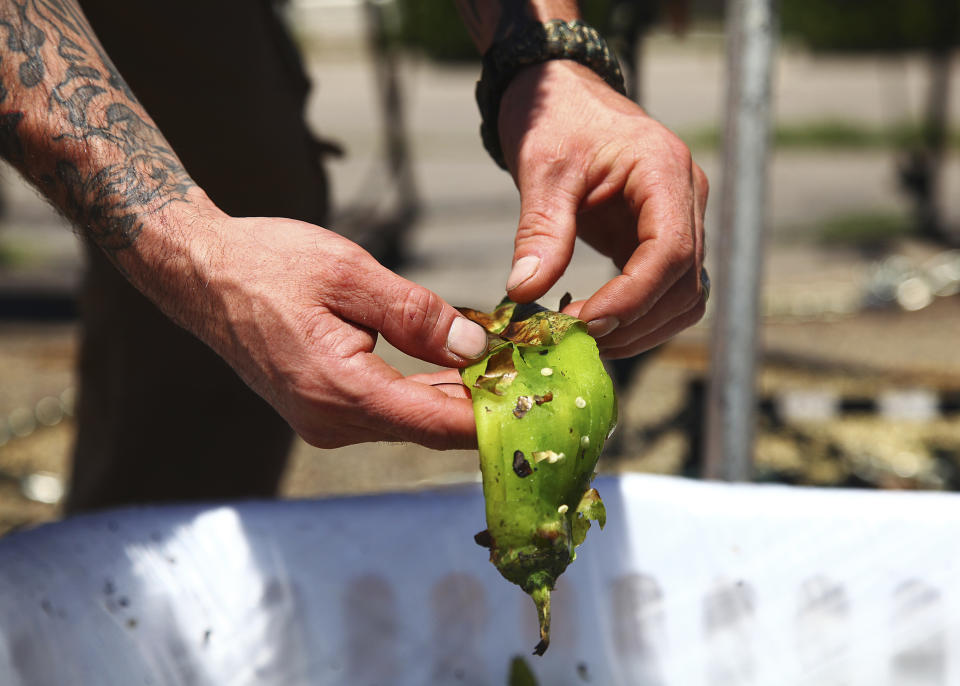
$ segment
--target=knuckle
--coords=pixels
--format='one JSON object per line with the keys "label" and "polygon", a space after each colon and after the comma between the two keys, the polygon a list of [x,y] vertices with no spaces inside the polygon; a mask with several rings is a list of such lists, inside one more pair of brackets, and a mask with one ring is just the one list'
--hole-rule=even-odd
{"label": "knuckle", "polygon": [[678,310],[682,314],[691,313],[702,299],[697,289],[689,289],[687,294]]}
{"label": "knuckle", "polygon": [[[340,427],[340,422],[329,420],[334,413],[331,408],[322,403],[306,401],[304,405],[313,409],[308,413],[301,413],[295,418],[290,421],[290,425],[303,440],[312,446],[326,449],[340,447],[348,442]],[[321,417],[326,417],[328,420],[317,420]]]}
{"label": "knuckle", "polygon": [[366,253],[360,249],[353,250],[349,247],[338,246],[335,250],[330,251],[325,262],[323,277],[324,283],[332,294],[341,294],[355,291],[357,286],[358,270],[366,270],[364,260]]}
{"label": "knuckle", "polygon": [[703,197],[705,201],[708,196],[710,189],[710,185],[709,180],[702,168],[694,162],[693,167],[693,176],[695,187]]}
{"label": "knuckle", "polygon": [[538,209],[526,209],[521,215],[516,236],[516,242],[520,242],[534,238],[539,238],[544,237],[551,238],[555,237],[555,223],[550,215],[543,211]]}
{"label": "knuckle", "polygon": [[682,274],[694,267],[696,244],[689,224],[684,224],[676,227],[673,233],[670,247],[665,256],[665,265],[668,271],[673,274]]}
{"label": "knuckle", "polygon": [[446,447],[451,442],[452,438],[448,435],[450,433],[443,427],[442,417],[438,416],[434,413],[427,412],[415,420],[410,427],[411,439],[416,443],[430,448],[439,449]]}
{"label": "knuckle", "polygon": [[687,296],[680,310],[685,313],[693,313],[697,307],[703,303],[703,292],[701,287],[698,283],[687,288]]}
{"label": "knuckle", "polygon": [[360,399],[358,405],[366,416],[376,418],[384,432],[396,439],[412,442],[430,447],[442,423],[439,408],[417,404],[404,403],[402,393],[395,393],[385,388],[383,393],[370,394]]}
{"label": "knuckle", "polygon": [[345,261],[337,259],[331,261],[324,273],[324,281],[326,286],[334,293],[341,293],[346,290],[353,280],[350,267]]}
{"label": "knuckle", "polygon": [[706,304],[702,298],[698,298],[697,303],[683,315],[682,323],[685,328],[694,325],[702,319],[706,311]]}
{"label": "knuckle", "polygon": [[693,166],[692,154],[688,146],[679,138],[675,138],[671,141],[670,148],[676,163],[683,168],[689,169]]}
{"label": "knuckle", "polygon": [[321,449],[332,449],[341,447],[348,443],[336,435],[334,431],[324,432],[320,432],[311,430],[297,431],[301,439],[312,446]]}
{"label": "knuckle", "polygon": [[434,328],[439,319],[442,308],[442,303],[438,295],[427,289],[416,286],[411,286],[404,292],[396,303],[392,314],[402,329],[415,331]]}
{"label": "knuckle", "polygon": [[674,134],[665,128],[662,143],[667,154],[664,157],[669,160],[672,164],[685,169],[691,169],[694,164],[692,158],[692,153],[686,143]]}

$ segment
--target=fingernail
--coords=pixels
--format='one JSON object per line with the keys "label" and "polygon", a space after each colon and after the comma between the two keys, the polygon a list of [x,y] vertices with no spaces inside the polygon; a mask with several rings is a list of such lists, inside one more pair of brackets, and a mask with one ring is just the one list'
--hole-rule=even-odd
{"label": "fingernail", "polygon": [[620,324],[619,320],[613,317],[608,316],[592,320],[587,324],[589,333],[595,338],[599,338],[605,336],[615,330]]}
{"label": "fingernail", "polygon": [[449,330],[446,347],[452,353],[466,359],[476,359],[485,353],[487,346],[487,333],[480,325],[462,317],[458,317],[453,322]]}
{"label": "fingernail", "polygon": [[533,277],[540,265],[541,259],[536,256],[526,256],[517,260],[513,267],[506,284],[506,290],[509,291],[514,289]]}

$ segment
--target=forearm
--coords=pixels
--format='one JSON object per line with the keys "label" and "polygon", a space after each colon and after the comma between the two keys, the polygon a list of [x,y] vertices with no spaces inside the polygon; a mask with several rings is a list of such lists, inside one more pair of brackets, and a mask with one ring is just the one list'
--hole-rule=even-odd
{"label": "forearm", "polygon": [[192,260],[184,256],[186,224],[197,214],[212,207],[200,189],[196,188],[179,160],[109,60],[74,0],[0,0],[0,34],[5,48],[0,55],[0,153],[62,211],[85,237],[100,246],[133,283],[157,301],[167,292],[172,302],[184,294],[168,292],[182,285],[182,272]]}
{"label": "forearm", "polygon": [[574,0],[456,0],[457,7],[473,41],[481,54],[485,53],[492,43],[507,36],[517,27],[528,21],[546,22],[552,19],[563,19],[569,21],[580,18],[578,3]]}

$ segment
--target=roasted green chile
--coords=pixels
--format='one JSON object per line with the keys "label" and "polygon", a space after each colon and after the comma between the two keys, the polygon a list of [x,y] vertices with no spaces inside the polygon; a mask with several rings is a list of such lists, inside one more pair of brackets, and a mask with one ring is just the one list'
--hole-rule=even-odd
{"label": "roasted green chile", "polygon": [[612,383],[599,358],[598,347],[581,320],[534,305],[518,305],[506,299],[490,314],[462,308],[461,313],[484,326],[490,338],[486,358],[462,370],[463,383],[470,389],[477,428],[488,529],[476,535],[476,541],[490,549],[490,559],[505,578],[518,585],[533,598],[538,614],[541,638],[533,653],[542,655],[550,643],[550,595],[557,578],[576,557],[575,548],[582,543],[593,519],[603,528],[606,515],[597,491],[590,486],[603,445],[616,423],[617,408]]}

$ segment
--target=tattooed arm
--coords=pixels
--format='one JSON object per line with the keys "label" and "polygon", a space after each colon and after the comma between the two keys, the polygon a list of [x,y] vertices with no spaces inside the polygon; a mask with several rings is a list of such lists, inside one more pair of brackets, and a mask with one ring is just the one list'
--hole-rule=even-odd
{"label": "tattooed arm", "polygon": [[[520,191],[521,207],[511,272],[506,287],[513,299],[526,302],[540,297],[559,279],[571,260],[577,235],[611,260],[621,272],[587,299],[572,302],[565,311],[587,321],[605,356],[625,358],[657,345],[702,318],[706,304],[699,277],[703,254],[703,220],[708,192],[707,179],[680,140],[631,101],[617,93],[590,69],[569,60],[555,60],[522,69],[507,86],[500,104],[498,127],[506,163]],[[457,0],[461,15],[478,49],[484,53],[494,42],[506,40],[526,21],[568,20],[579,18],[575,2],[560,0]]]}
{"label": "tattooed arm", "polygon": [[450,397],[424,381],[457,379],[456,372],[407,379],[372,353],[378,331],[402,351],[441,365],[460,366],[486,349],[485,333],[432,293],[389,272],[358,246],[320,227],[286,219],[233,218],[220,211],[194,182],[109,60],[74,0],[0,0],[0,153],[70,219],[82,235],[100,247],[131,282],[175,320],[213,348],[309,442],[325,447],[380,440],[412,440],[437,448],[464,447],[475,442],[470,401]]}
{"label": "tattooed arm", "polygon": [[147,225],[165,216],[172,204],[189,205],[192,198],[204,199],[156,127],[137,102],[94,38],[76,4],[59,0],[11,0],[0,3],[0,31],[5,49],[0,55],[0,151],[65,214],[88,237],[104,249],[121,269],[132,274],[139,271],[136,261],[142,252],[162,248],[150,233],[138,250],[131,250]]}

